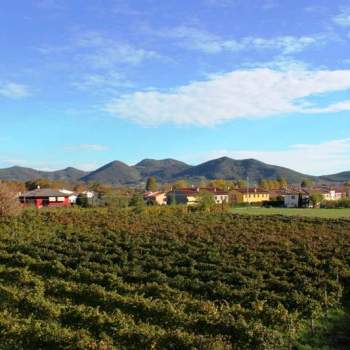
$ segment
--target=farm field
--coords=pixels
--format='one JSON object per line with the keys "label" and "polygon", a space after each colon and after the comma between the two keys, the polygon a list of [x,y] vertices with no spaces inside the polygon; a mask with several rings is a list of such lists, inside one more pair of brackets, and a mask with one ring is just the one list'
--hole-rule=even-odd
{"label": "farm field", "polygon": [[231,212],[236,214],[255,215],[272,215],[295,216],[307,217],[324,218],[350,218],[350,208],[340,209],[334,209],[304,208],[270,208],[252,207],[250,208],[233,208]]}
{"label": "farm field", "polygon": [[337,349],[337,337],[323,334],[322,324],[331,322],[333,315],[345,315],[344,303],[349,299],[350,277],[350,220],[267,216],[249,216],[226,213],[184,213],[181,209],[151,210],[136,214],[129,210],[119,211],[99,209],[84,210],[26,211],[21,217],[0,220],[0,349],[160,349],[201,349],[205,350],[254,349],[321,349]]}

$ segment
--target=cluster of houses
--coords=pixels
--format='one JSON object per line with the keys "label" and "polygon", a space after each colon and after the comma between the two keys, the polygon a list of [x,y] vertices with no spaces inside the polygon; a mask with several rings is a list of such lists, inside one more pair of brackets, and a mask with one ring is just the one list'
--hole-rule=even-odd
{"label": "cluster of houses", "polygon": [[95,195],[93,191],[84,191],[80,193],[64,189],[56,190],[46,188],[42,189],[39,186],[37,189],[26,192],[19,194],[19,200],[23,207],[31,206],[35,206],[36,208],[49,207],[68,207],[77,203],[79,196],[83,196],[88,199],[92,199]]}
{"label": "cluster of houses", "polygon": [[149,204],[165,205],[174,203],[178,204],[195,205],[199,202],[201,194],[205,192],[212,194],[215,203],[220,204],[227,203],[260,204],[271,204],[274,202],[278,202],[280,206],[291,208],[303,208],[312,207],[311,197],[313,193],[320,193],[325,201],[336,201],[345,198],[350,198],[350,188],[346,187],[332,188],[324,185],[310,188],[296,188],[292,187],[276,190],[266,190],[259,188],[233,189],[229,191],[225,191],[214,188],[202,188],[196,187],[177,189],[172,190],[168,192],[144,192],[144,200]]}
{"label": "cluster of houses", "polygon": [[[322,195],[323,199],[327,201],[336,201],[345,198],[350,198],[350,187],[345,187],[331,188],[327,186],[319,186],[310,188],[295,188],[291,187],[283,189],[273,190],[266,190],[259,188],[233,189],[229,191],[225,191],[215,188],[194,187],[174,189],[168,192],[156,191],[158,192],[144,192],[143,197],[147,204],[163,205],[176,204],[181,204],[193,206],[198,204],[203,193],[211,194],[216,204],[234,203],[253,204],[277,204],[284,207],[291,208],[305,208],[314,206],[311,199],[313,193],[317,192]],[[80,193],[64,189],[57,190],[49,189],[41,189],[39,186],[37,189],[20,194],[19,199],[23,207],[30,206],[35,206],[36,208],[49,207],[67,207],[76,204],[80,196],[83,196],[89,200],[93,199],[95,193],[91,191],[84,191]]]}
{"label": "cluster of houses", "polygon": [[317,187],[313,187],[309,189],[291,189],[288,193],[284,194],[284,206],[290,208],[294,208],[303,207],[305,208],[314,206],[311,200],[312,193],[318,193],[322,196],[324,201],[335,201],[340,200],[346,198],[350,198],[350,187],[341,187],[333,188],[326,186],[319,186]]}

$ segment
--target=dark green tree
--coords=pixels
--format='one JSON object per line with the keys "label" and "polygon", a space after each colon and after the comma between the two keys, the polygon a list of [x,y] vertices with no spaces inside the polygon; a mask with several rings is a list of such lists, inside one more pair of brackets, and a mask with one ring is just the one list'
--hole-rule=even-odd
{"label": "dark green tree", "polygon": [[309,179],[304,179],[301,183],[301,187],[305,188],[310,187],[314,184],[314,181],[313,181]]}
{"label": "dark green tree", "polygon": [[158,184],[156,178],[154,176],[150,176],[152,177],[149,177],[146,183],[146,189],[147,191],[151,191],[154,192],[158,190]]}
{"label": "dark green tree", "polygon": [[177,203],[175,194],[171,193],[170,192],[168,199],[168,204],[171,205],[176,205]]}
{"label": "dark green tree", "polygon": [[129,203],[129,206],[133,207],[134,211],[137,212],[142,212],[145,207],[145,202],[143,196],[139,193],[135,193],[132,197]]}
{"label": "dark green tree", "polygon": [[88,208],[92,206],[92,204],[88,197],[84,194],[80,194],[77,198],[77,203],[76,201],[77,205],[78,205],[83,208]]}

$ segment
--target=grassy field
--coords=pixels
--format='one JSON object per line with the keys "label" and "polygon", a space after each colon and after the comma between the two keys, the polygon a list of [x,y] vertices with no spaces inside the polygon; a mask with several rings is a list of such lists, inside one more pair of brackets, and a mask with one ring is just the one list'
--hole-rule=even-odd
{"label": "grassy field", "polygon": [[350,209],[311,209],[307,208],[307,209],[301,208],[303,209],[285,208],[266,208],[253,207],[249,208],[233,208],[232,212],[237,214],[254,215],[273,215],[296,216],[310,217],[329,218],[350,218]]}

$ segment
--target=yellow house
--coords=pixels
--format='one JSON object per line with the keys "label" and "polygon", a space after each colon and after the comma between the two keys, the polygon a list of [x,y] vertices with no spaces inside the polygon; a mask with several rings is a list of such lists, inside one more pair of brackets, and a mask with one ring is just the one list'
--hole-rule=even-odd
{"label": "yellow house", "polygon": [[250,188],[248,189],[237,189],[233,191],[234,201],[238,203],[257,203],[261,202],[268,201],[270,200],[270,196],[269,192],[261,189],[255,188]]}

